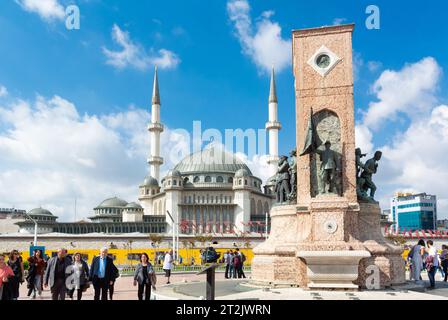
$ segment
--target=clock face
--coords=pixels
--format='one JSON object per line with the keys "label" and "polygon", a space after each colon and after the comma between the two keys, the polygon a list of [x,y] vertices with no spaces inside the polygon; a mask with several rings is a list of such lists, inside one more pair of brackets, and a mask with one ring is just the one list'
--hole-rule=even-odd
{"label": "clock face", "polygon": [[325,54],[321,54],[316,58],[316,62],[317,66],[323,69],[327,68],[330,64],[330,59],[329,55]]}

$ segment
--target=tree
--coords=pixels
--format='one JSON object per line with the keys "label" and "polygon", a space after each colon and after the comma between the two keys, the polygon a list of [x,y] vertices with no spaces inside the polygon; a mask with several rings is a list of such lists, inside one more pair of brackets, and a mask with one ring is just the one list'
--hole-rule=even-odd
{"label": "tree", "polygon": [[[153,246],[157,248],[158,248],[163,239],[163,236],[158,234],[149,234],[149,238],[152,243]],[[154,256],[154,265],[157,265],[157,253],[155,253]]]}

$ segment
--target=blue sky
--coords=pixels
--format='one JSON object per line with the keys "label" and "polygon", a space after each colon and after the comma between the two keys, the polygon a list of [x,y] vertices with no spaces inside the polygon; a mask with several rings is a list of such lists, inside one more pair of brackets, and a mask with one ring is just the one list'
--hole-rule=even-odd
{"label": "blue sky", "polygon": [[[102,119],[144,109],[149,113],[153,71],[152,62],[161,55],[159,49],[174,54],[168,66],[159,68],[159,78],[162,103],[162,121],[167,127],[191,130],[193,120],[202,120],[202,128],[215,128],[222,130],[229,128],[263,128],[267,118],[267,104],[269,84],[269,74],[263,66],[255,62],[256,51],[244,50],[242,35],[237,33],[235,23],[231,18],[228,7],[235,0],[195,1],[48,0],[56,9],[75,3],[81,11],[81,30],[67,30],[58,10],[47,16],[33,6],[33,0],[12,0],[0,2],[0,83],[8,92],[0,101],[0,108],[9,109],[21,99],[33,105],[39,95],[48,101],[56,95],[73,104],[80,118],[86,115]],[[407,65],[412,65],[429,56],[439,72],[435,72],[434,89],[422,88],[417,99],[429,97],[432,103],[418,117],[430,117],[432,109],[446,102],[447,80],[442,71],[448,69],[445,15],[448,10],[448,2],[437,0],[437,5],[425,6],[419,1],[318,1],[251,1],[245,2],[250,8],[247,16],[251,22],[250,37],[258,33],[260,24],[282,28],[277,41],[286,45],[291,38],[291,30],[333,24],[337,22],[356,24],[353,42],[356,69],[355,100],[357,123],[363,125],[364,113],[368,111],[369,105],[382,99],[377,91],[372,90],[372,86],[387,69],[398,73]],[[279,102],[279,118],[283,126],[280,136],[280,153],[287,153],[295,143],[294,103],[294,86],[290,63],[281,60],[278,67],[277,87]],[[386,146],[399,153],[399,148],[396,144],[418,118],[404,109],[398,109],[380,122],[366,125],[373,136],[367,144],[373,148]],[[149,62],[145,68],[128,64],[121,68],[107,63],[105,49],[116,52],[122,49],[112,36],[114,26],[127,35],[129,41],[142,51],[142,60]],[[388,187],[382,196],[384,205],[393,191],[405,188],[436,193],[440,190],[422,190],[426,185],[416,185],[402,179],[404,174],[391,167],[396,174],[396,181],[381,178]],[[365,26],[366,6],[376,4],[381,9],[381,30],[368,30]],[[63,215],[69,209],[50,196],[39,195],[40,203],[54,208]],[[2,121],[0,134],[11,139],[12,122]],[[125,182],[130,186],[140,179],[136,170]],[[128,127],[122,123],[114,128],[126,135]],[[30,203],[12,203],[2,199],[2,204],[34,206]],[[10,164],[6,169],[25,170],[18,165]],[[138,170],[145,170],[145,160],[140,157],[141,165]],[[103,190],[112,196],[113,187]],[[404,108],[412,108],[411,103],[404,103]],[[36,163],[36,170],[46,167]],[[448,199],[448,194],[441,197]]]}

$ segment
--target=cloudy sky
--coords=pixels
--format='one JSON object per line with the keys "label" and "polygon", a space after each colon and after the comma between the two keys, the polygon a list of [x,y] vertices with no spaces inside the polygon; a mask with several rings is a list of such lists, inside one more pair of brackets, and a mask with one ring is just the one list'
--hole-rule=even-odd
{"label": "cloudy sky", "polygon": [[[376,181],[379,188],[378,197],[384,210],[395,191],[427,192],[438,196],[440,217],[448,218],[448,170],[445,162],[448,151],[448,107],[447,94],[448,46],[445,40],[447,30],[444,15],[448,10],[448,3],[440,1],[437,6],[421,6],[419,1],[407,1],[405,5],[392,1],[374,1],[381,11],[381,30],[368,30],[365,25],[367,1],[290,1],[218,0],[214,1],[22,0],[0,1],[0,207],[30,208],[41,206],[50,209],[64,221],[73,221],[75,198],[77,202],[77,219],[91,215],[93,207],[107,197],[118,196],[130,201],[136,201],[138,185],[148,172],[146,160],[150,146],[146,126],[150,118],[151,89],[154,65],[158,64],[163,121],[167,128],[162,137],[162,155],[166,160],[162,172],[173,166],[179,156],[191,147],[184,133],[193,131],[193,120],[201,120],[202,129],[263,129],[266,122],[270,67],[276,67],[280,120],[283,126],[280,136],[280,153],[287,153],[295,143],[294,88],[291,67],[291,30],[344,23],[357,23],[354,35],[355,93],[357,144],[366,152],[382,149],[384,154]],[[80,30],[67,30],[65,20],[65,8],[76,3],[81,14]],[[267,178],[262,151],[256,156],[247,158],[250,168],[260,177]]]}

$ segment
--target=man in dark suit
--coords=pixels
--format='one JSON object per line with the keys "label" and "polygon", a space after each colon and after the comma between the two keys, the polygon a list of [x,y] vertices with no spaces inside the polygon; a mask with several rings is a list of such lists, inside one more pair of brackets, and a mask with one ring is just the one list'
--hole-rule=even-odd
{"label": "man in dark suit", "polygon": [[100,256],[96,256],[93,260],[91,266],[89,279],[92,283],[94,287],[94,300],[100,300],[100,293],[101,295],[101,300],[107,300],[107,295],[109,286],[112,285],[115,278],[115,272],[114,274],[115,267],[112,259],[107,256],[108,250],[107,248],[102,248],[100,251]]}
{"label": "man in dark suit", "polygon": [[57,250],[57,256],[53,257],[48,260],[47,267],[44,276],[44,288],[50,286],[52,296],[52,300],[65,300],[66,290],[66,271],[67,267],[71,266],[72,262],[71,258],[67,256],[67,250],[63,248]]}

